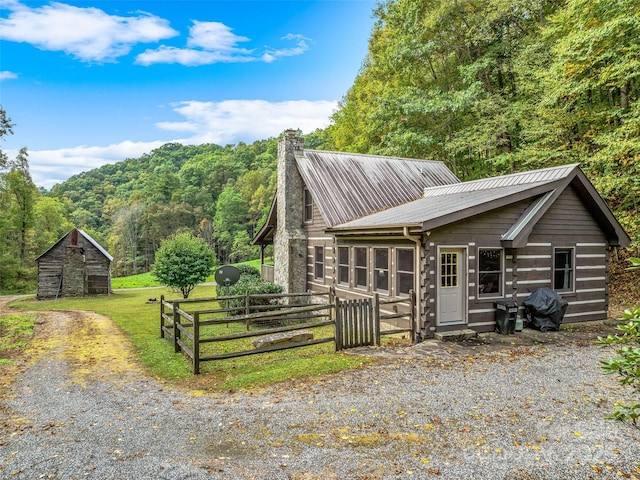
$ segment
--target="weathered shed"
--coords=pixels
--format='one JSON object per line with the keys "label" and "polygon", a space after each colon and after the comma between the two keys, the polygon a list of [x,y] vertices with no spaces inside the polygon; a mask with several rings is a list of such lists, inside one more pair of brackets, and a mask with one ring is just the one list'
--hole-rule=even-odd
{"label": "weathered shed", "polygon": [[74,228],[60,239],[51,247],[35,259],[38,265],[38,287],[37,298],[41,299],[65,297],[76,297],[90,295],[107,295],[111,293],[111,274],[110,267],[113,257],[87,233],[80,229]]}

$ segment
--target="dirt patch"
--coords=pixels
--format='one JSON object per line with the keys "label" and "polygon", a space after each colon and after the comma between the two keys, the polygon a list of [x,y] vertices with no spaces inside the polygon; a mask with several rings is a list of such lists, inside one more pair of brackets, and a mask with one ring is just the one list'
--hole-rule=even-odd
{"label": "dirt patch", "polygon": [[[37,313],[39,319],[28,347],[15,356],[13,363],[3,366],[0,370],[0,377],[2,384],[0,395],[6,394],[9,387],[17,375],[29,366],[42,360],[46,356],[55,359],[63,359],[69,366],[70,376],[74,382],[84,385],[88,378],[109,376],[114,381],[119,381],[127,375],[144,373],[136,359],[133,346],[126,335],[108,317],[93,312],[77,311],[47,311]],[[0,297],[0,315],[16,313],[7,308],[7,304],[17,297]]]}

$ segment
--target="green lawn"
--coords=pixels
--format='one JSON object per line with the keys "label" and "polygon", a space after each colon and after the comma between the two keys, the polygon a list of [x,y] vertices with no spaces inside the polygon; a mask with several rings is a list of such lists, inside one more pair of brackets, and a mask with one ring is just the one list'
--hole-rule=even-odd
{"label": "green lawn", "polygon": [[[160,285],[156,279],[152,276],[150,272],[140,274],[123,277],[118,277],[112,278],[112,288],[119,289],[153,287],[159,287]],[[256,259],[241,263],[252,266],[260,271],[260,259]],[[214,282],[214,276],[213,273],[205,282]],[[232,264],[236,266],[240,264]]]}
{"label": "green lawn", "polygon": [[[93,297],[39,301],[24,299],[13,302],[11,306],[23,310],[83,310],[94,311],[108,316],[127,333],[135,346],[139,360],[154,376],[167,380],[181,380],[188,383],[196,383],[206,390],[246,389],[298,378],[327,374],[358,367],[373,360],[363,357],[334,353],[334,344],[330,343],[263,354],[201,363],[201,376],[188,380],[192,375],[190,360],[181,354],[176,354],[170,341],[160,338],[159,317],[159,304],[146,302],[151,298],[159,298],[164,294],[166,298],[177,299],[181,296],[162,287],[155,288],[119,290],[113,295],[106,297]],[[199,286],[191,293],[190,298],[215,297],[215,286]]]}

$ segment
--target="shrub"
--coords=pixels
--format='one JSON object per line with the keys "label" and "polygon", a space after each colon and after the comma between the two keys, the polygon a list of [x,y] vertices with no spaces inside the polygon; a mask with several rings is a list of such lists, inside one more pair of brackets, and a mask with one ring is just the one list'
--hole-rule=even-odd
{"label": "shrub", "polygon": [[155,256],[155,262],[152,268],[152,274],[162,284],[181,291],[185,299],[197,284],[203,282],[211,273],[214,261],[214,254],[208,245],[200,238],[195,237],[188,233],[177,233],[163,241]]}
{"label": "shrub", "polygon": [[254,277],[259,279],[261,277],[261,273],[259,269],[250,265],[246,264],[239,264],[241,265],[236,265],[236,267],[240,273],[241,279],[245,277]]}
{"label": "shrub", "polygon": [[[605,338],[599,337],[596,343],[602,346],[615,347],[615,354],[611,359],[600,362],[605,374],[618,374],[618,384],[625,386],[630,386],[634,395],[638,398],[638,401],[632,401],[629,405],[617,403],[616,408],[608,417],[619,421],[630,420],[635,427],[640,427],[640,306],[624,311],[623,318],[628,322],[616,328],[624,333],[617,335],[609,335]],[[632,265],[629,269],[637,270],[640,266],[640,258],[631,258]]]}
{"label": "shrub", "polygon": [[[230,300],[229,305],[231,309],[229,315],[240,315],[245,314],[246,300],[244,297],[247,295],[257,295],[261,294],[276,295],[282,293],[282,287],[269,282],[263,281],[258,277],[250,276],[241,277],[239,282],[229,288],[229,295],[243,297]],[[248,305],[252,308],[251,313],[255,313],[253,307],[277,305],[279,299],[270,297],[264,298],[259,298],[251,297]]]}

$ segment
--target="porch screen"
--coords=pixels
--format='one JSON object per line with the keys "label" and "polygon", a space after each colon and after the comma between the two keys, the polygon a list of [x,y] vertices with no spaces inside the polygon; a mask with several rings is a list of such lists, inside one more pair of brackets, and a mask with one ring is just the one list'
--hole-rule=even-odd
{"label": "porch screen", "polygon": [[397,295],[409,295],[410,290],[414,288],[414,251],[411,249],[396,249],[396,261]]}
{"label": "porch screen", "polygon": [[386,248],[374,248],[374,270],[375,274],[374,279],[374,288],[376,291],[389,292],[389,250]]}
{"label": "porch screen", "polygon": [[354,278],[355,287],[362,288],[367,288],[368,284],[367,278],[368,274],[367,263],[367,249],[363,247],[354,247],[354,259],[355,263],[354,267],[355,273],[355,280]]}
{"label": "porch screen", "polygon": [[338,283],[343,284],[349,284],[349,247],[338,247]]}

